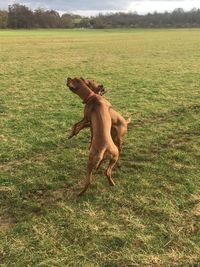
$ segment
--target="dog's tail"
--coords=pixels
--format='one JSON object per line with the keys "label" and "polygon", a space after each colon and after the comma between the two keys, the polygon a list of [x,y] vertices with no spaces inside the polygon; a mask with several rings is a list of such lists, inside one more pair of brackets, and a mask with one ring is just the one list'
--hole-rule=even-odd
{"label": "dog's tail", "polygon": [[127,125],[131,122],[131,115],[126,121]]}

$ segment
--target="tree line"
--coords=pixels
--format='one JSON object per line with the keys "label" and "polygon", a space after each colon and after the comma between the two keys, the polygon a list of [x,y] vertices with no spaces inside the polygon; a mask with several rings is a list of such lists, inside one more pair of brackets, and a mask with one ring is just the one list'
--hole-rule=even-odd
{"label": "tree line", "polygon": [[200,27],[200,9],[193,9],[189,11],[185,12],[183,9],[179,8],[171,12],[160,13],[156,12],[152,14],[140,15],[134,12],[126,13],[120,12],[116,13],[100,14],[94,17],[83,17],[79,15],[68,13],[61,15],[55,10],[46,10],[39,8],[33,11],[24,5],[17,4],[13,4],[8,6],[8,11],[4,10],[0,10],[0,28],[6,29],[4,28],[18,29],[22,28],[26,29],[37,28],[107,28],[167,28],[196,27]]}

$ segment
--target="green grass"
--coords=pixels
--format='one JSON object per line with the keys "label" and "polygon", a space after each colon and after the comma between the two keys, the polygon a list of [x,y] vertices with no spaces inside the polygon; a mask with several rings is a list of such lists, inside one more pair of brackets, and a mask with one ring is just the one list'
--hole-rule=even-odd
{"label": "green grass", "polygon": [[[4,267],[43,266],[83,266],[87,267],[98,266],[112,267],[139,266],[200,266],[200,235],[199,231],[200,201],[199,189],[200,163],[200,30],[186,30],[70,30],[0,31],[0,42],[1,136],[1,170],[0,199],[1,203],[0,216],[0,265]],[[79,98],[67,90],[63,80],[67,77],[81,76],[95,79],[104,85],[108,90],[106,97],[126,118],[132,113],[132,119],[118,166],[114,169],[113,178],[117,186],[111,189],[101,169],[94,176],[94,181],[85,196],[77,197],[76,193],[80,191],[84,182],[90,135],[88,130],[82,131],[80,135],[69,141],[67,136],[72,125],[83,117],[83,106]]]}

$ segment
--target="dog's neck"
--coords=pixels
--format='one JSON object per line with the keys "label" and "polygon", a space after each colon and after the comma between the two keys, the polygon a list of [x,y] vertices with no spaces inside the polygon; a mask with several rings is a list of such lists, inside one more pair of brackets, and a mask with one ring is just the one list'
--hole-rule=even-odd
{"label": "dog's neck", "polygon": [[84,105],[85,104],[89,101],[91,97],[93,97],[95,94],[87,85],[83,83],[79,88],[76,93],[83,101]]}
{"label": "dog's neck", "polygon": [[87,104],[88,102],[95,94],[94,92],[90,91],[88,95],[87,94],[83,100],[83,104]]}

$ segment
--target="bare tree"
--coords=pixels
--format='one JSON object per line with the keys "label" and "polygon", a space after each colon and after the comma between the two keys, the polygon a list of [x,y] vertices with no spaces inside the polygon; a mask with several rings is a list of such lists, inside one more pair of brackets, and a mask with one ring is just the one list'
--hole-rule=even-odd
{"label": "bare tree", "polygon": [[7,28],[8,20],[8,12],[6,11],[0,10],[0,28],[3,29]]}
{"label": "bare tree", "polygon": [[23,5],[15,4],[8,6],[9,11],[8,14],[8,27],[11,28],[32,28],[33,26],[33,12],[27,7]]}

